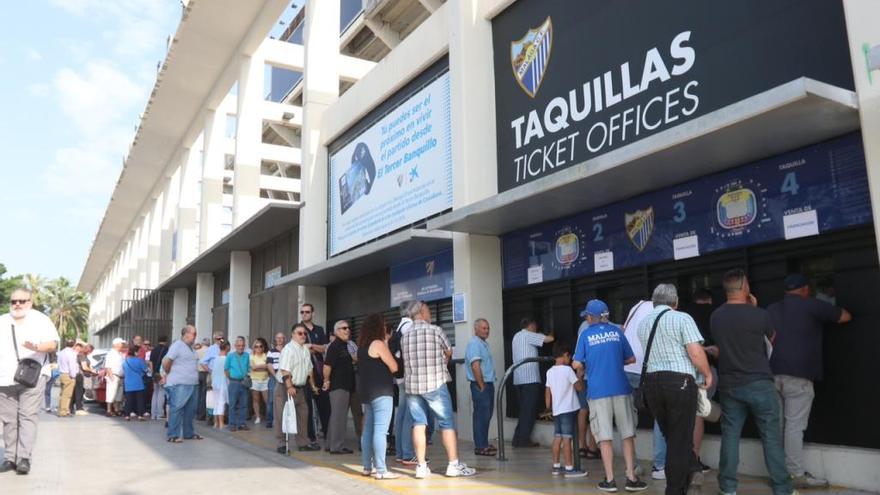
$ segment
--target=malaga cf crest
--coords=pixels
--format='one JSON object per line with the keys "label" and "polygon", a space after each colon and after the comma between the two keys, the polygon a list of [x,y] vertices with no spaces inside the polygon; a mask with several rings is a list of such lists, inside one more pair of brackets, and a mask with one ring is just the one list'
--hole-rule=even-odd
{"label": "malaga cf crest", "polygon": [[627,234],[630,240],[639,251],[643,251],[649,241],[654,229],[654,214],[653,207],[648,207],[647,209],[625,214],[625,225]]}
{"label": "malaga cf crest", "polygon": [[548,16],[542,25],[529,30],[522,38],[511,43],[511,60],[514,76],[520,86],[530,97],[534,98],[541,84],[547,69],[552,49],[552,19]]}

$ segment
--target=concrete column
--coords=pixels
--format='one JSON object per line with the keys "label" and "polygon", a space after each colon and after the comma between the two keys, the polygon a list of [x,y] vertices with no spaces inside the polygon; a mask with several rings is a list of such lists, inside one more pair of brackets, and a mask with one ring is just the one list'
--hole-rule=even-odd
{"label": "concrete column", "polygon": [[182,168],[177,217],[177,240],[178,248],[177,253],[176,268],[183,267],[197,256],[199,251],[199,232],[196,224],[199,213],[197,209],[198,199],[200,192],[198,182],[201,172],[201,163],[199,150],[202,146],[200,137],[191,147],[182,150]]}
{"label": "concrete column", "polygon": [[[880,30],[876,21],[880,18],[880,3],[870,0],[844,0],[844,5],[855,85],[859,106],[861,128],[874,221],[880,220],[880,138],[880,70],[868,71],[865,48],[880,46]],[[874,229],[878,246],[880,246],[880,229]]]}
{"label": "concrete column", "polygon": [[251,278],[251,257],[249,251],[232,251],[230,258],[229,317],[229,335],[245,335],[251,343],[250,328],[250,299],[249,301]]}
{"label": "concrete column", "polygon": [[[479,0],[463,0],[447,3],[449,26],[449,48],[453,134],[453,208],[459,208],[497,193],[496,157],[495,153],[494,88],[492,53],[491,22],[472,14],[479,11]],[[504,371],[504,353],[500,245],[500,239],[493,237],[454,233],[453,238],[454,274],[455,293],[464,293],[466,309],[465,322],[456,324],[455,332],[456,346],[455,357],[463,357],[466,346],[473,334],[473,321],[478,318],[487,318],[491,329],[488,341],[499,381]],[[465,370],[459,367],[457,375],[457,391],[459,436],[472,440],[472,402]],[[494,418],[490,428],[490,438],[496,435],[495,422],[502,418]]]}
{"label": "concrete column", "polygon": [[[340,9],[339,0],[326,0],[319,2],[311,2],[305,14],[304,44],[305,62],[303,89],[302,168],[302,199],[305,203],[300,215],[300,269],[325,261],[327,254],[327,209],[328,159],[327,148],[322,143],[321,127],[325,110],[338,99],[339,69],[338,34]],[[309,302],[315,305],[318,324],[324,324],[326,316],[326,293],[325,288],[300,288],[299,297],[300,302]]]}
{"label": "concrete column", "polygon": [[160,283],[168,278],[177,265],[172,258],[172,251],[179,256],[179,246],[176,242],[174,233],[177,229],[180,182],[183,168],[179,155],[176,161],[178,165],[168,182],[163,199],[164,203],[161,224],[159,279]]}
{"label": "concrete column", "polygon": [[163,180],[163,186],[154,201],[150,219],[148,241],[147,264],[147,288],[153,289],[157,287],[160,282],[160,264],[162,256],[161,246],[162,238],[162,217],[163,213],[165,192],[167,188],[167,180]]}
{"label": "concrete column", "polygon": [[181,329],[185,326],[188,307],[188,290],[185,288],[179,288],[174,290],[172,313],[172,333],[168,337],[172,340],[176,339]]}
{"label": "concrete column", "polygon": [[196,283],[195,327],[200,336],[206,336],[211,334],[213,327],[213,314],[212,314],[214,295],[214,277],[212,273],[198,273]]}
{"label": "concrete column", "polygon": [[225,138],[226,113],[213,109],[205,111],[204,150],[202,158],[200,221],[199,244],[199,253],[203,252],[222,237],[223,197],[224,142]]}
{"label": "concrete column", "polygon": [[233,200],[233,228],[239,226],[261,208],[264,203],[260,196],[261,155],[260,151],[262,140],[262,113],[264,81],[264,60],[259,51],[252,55],[243,55],[240,59],[240,70],[238,82],[237,115]]}

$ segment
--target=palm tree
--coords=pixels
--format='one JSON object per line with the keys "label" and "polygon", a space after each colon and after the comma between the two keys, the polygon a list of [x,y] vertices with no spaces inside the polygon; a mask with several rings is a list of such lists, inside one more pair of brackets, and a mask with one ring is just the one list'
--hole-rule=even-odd
{"label": "palm tree", "polygon": [[38,274],[28,274],[24,275],[23,280],[24,284],[32,293],[31,298],[33,302],[33,306],[38,310],[45,311],[43,298],[46,285],[46,279]]}
{"label": "palm tree", "polygon": [[49,282],[45,287],[42,302],[48,311],[49,316],[63,339],[88,337],[89,298],[86,294],[76,290],[66,278],[60,277]]}

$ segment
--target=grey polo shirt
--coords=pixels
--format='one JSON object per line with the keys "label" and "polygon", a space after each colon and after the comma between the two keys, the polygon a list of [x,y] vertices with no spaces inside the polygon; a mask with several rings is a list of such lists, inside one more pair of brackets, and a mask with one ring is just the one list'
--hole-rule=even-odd
{"label": "grey polo shirt", "polygon": [[171,370],[166,376],[166,386],[181,385],[198,385],[198,354],[181,339],[174,342],[164,358],[172,361]]}

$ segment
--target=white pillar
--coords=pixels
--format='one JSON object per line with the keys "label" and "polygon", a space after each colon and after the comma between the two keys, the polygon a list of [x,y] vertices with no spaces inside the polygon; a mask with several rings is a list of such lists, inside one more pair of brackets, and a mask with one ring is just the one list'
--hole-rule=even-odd
{"label": "white pillar", "polygon": [[237,227],[259,210],[264,203],[260,196],[261,155],[260,151],[262,140],[262,115],[265,61],[258,52],[254,54],[241,56],[237,100],[237,122],[236,131],[233,200],[233,227]]}
{"label": "white pillar", "polygon": [[212,273],[198,273],[196,283],[195,325],[198,333],[202,336],[207,336],[211,334],[213,329],[213,316],[212,312],[214,297],[214,277]]}
{"label": "white pillar", "polygon": [[197,256],[199,247],[199,232],[196,225],[199,214],[197,207],[197,199],[201,193],[198,184],[202,164],[201,163],[199,150],[202,145],[200,137],[190,148],[183,149],[181,159],[182,167],[177,218],[177,259],[175,263],[176,268],[183,267]]}
{"label": "white pillar", "polygon": [[[305,15],[304,43],[305,65],[303,91],[302,166],[302,200],[306,203],[300,214],[300,269],[325,261],[327,254],[327,218],[328,156],[326,146],[322,146],[321,126],[325,110],[338,99],[339,65],[338,38],[340,9],[339,0],[326,0],[310,3]],[[300,289],[299,302],[309,302],[315,305],[318,324],[326,322],[326,292],[324,288],[306,287]]]}
{"label": "white pillar", "polygon": [[[453,208],[459,208],[497,193],[497,180],[495,142],[493,53],[490,21],[472,14],[479,11],[478,0],[462,0],[447,3],[450,37],[449,49],[453,132]],[[500,239],[493,237],[454,233],[453,238],[454,274],[454,291],[465,295],[466,321],[455,326],[456,357],[463,357],[466,346],[473,334],[473,321],[478,318],[487,318],[491,329],[488,342],[495,366],[499,386],[504,369],[503,319],[500,250]],[[456,381],[457,389],[459,435],[470,440],[472,436],[472,402],[464,368],[459,368]],[[497,417],[493,417],[489,432],[491,439],[495,434]]]}
{"label": "white pillar", "polygon": [[160,267],[162,255],[161,247],[162,237],[162,219],[164,204],[164,198],[166,193],[168,181],[167,179],[162,179],[163,185],[161,190],[154,200],[151,214],[148,239],[147,266],[147,288],[153,289],[157,287],[160,282]]}
{"label": "white pillar", "polygon": [[182,329],[186,324],[186,318],[188,310],[188,290],[185,288],[179,288],[174,290],[172,313],[172,332],[169,336],[170,340],[176,339]]}
{"label": "white pillar", "polygon": [[203,252],[222,237],[223,199],[224,144],[225,136],[226,116],[224,112],[213,109],[208,109],[205,114],[204,146],[202,170],[199,246],[199,253]]}
{"label": "white pillar", "polygon": [[[873,214],[875,225],[880,217],[880,138],[880,69],[868,72],[864,47],[865,42],[870,47],[880,45],[880,30],[877,26],[877,21],[880,17],[880,3],[870,0],[844,0],[844,5],[855,85],[859,106],[861,128]],[[880,229],[875,229],[877,244],[880,247]]]}
{"label": "white pillar", "polygon": [[229,335],[244,335],[251,343],[250,326],[250,308],[251,258],[249,251],[233,251],[230,256],[230,272],[228,328]]}
{"label": "white pillar", "polygon": [[[177,229],[180,182],[183,167],[179,165],[170,178],[163,198],[164,202],[161,223],[159,278],[160,283],[170,276],[176,265],[175,261],[172,257],[172,252],[178,257],[180,256],[179,245],[174,237]],[[180,164],[178,155],[176,163]]]}

